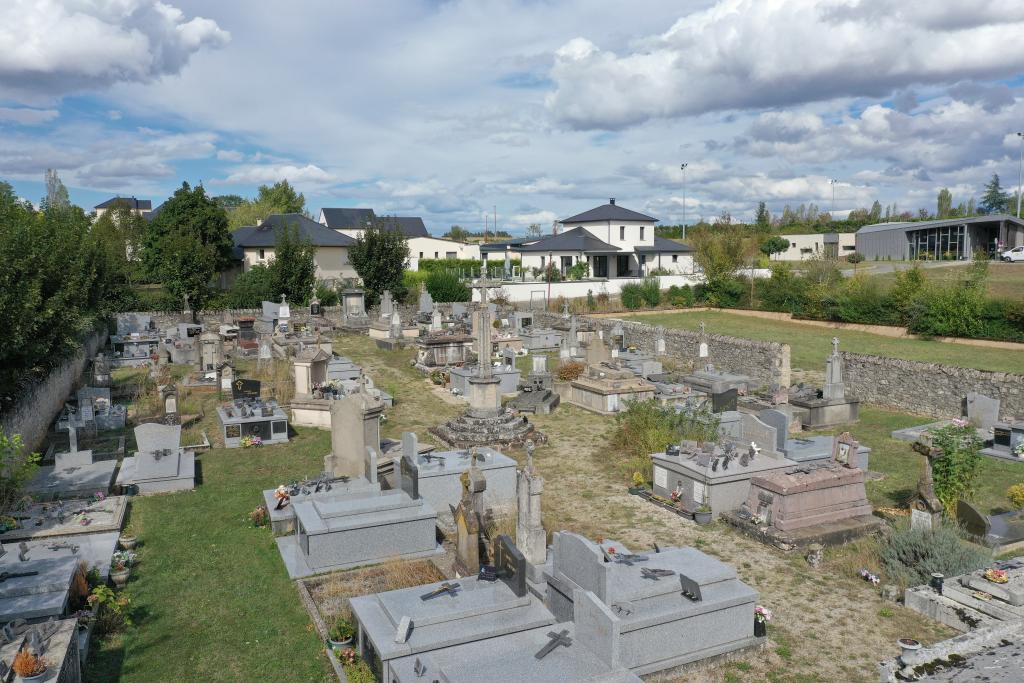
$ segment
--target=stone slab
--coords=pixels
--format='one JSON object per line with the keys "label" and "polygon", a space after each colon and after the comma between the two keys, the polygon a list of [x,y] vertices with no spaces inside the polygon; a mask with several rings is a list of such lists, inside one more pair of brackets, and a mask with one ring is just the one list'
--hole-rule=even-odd
{"label": "stone slab", "polygon": [[58,469],[52,466],[40,466],[25,490],[27,494],[39,499],[48,500],[58,498],[67,498],[90,495],[97,492],[108,493],[113,485],[117,468],[117,460],[104,460],[76,466],[65,467]]}
{"label": "stone slab", "polygon": [[[45,502],[32,504],[26,510],[11,513],[20,523],[21,527],[0,534],[0,543],[8,544],[22,540],[86,535],[113,531],[120,532],[127,507],[127,499],[123,496],[110,496],[100,502],[83,499],[64,500],[63,505],[65,516],[64,522],[60,522],[57,515],[58,503]],[[82,524],[83,519],[88,519],[88,524]]]}
{"label": "stone slab", "polygon": [[[124,459],[117,477],[117,485],[121,487],[132,485],[137,486],[139,495],[174,492],[193,489],[195,485],[195,454],[191,451],[185,451],[176,456],[169,456],[180,460],[172,469],[177,473],[172,476],[152,476],[152,474],[138,472],[137,457],[128,457]],[[171,467],[163,471],[171,471]]]}
{"label": "stone slab", "polygon": [[[28,550],[27,556],[29,560],[63,558],[72,558],[79,562],[85,562],[89,568],[96,567],[104,579],[108,578],[112,556],[117,548],[117,543],[120,533],[115,531],[72,536],[61,536],[24,541]],[[3,545],[7,553],[0,561],[0,565],[3,571],[17,571],[17,565],[21,561],[11,562],[9,558],[18,559],[20,541]]]}
{"label": "stone slab", "polygon": [[321,566],[314,568],[309,565],[299,547],[296,534],[279,537],[275,539],[277,545],[290,579],[308,578],[315,575],[351,569],[363,566],[367,566],[392,559],[427,559],[444,555],[444,548],[439,544],[433,549],[428,551],[395,553],[388,557],[370,561],[362,560],[347,562],[343,561],[333,564]]}
{"label": "stone slab", "polygon": [[65,614],[72,577],[78,569],[78,560],[72,557],[57,557],[20,562],[16,554],[7,553],[0,561],[0,571],[15,572],[37,571],[38,575],[10,578],[0,584],[0,624],[20,618],[32,621]]}
{"label": "stone slab", "polygon": [[270,489],[263,491],[263,500],[268,510],[272,530],[275,535],[280,534],[295,533],[295,517],[294,504],[301,502],[322,498],[329,500],[349,497],[372,496],[379,495],[381,489],[379,483],[372,483],[364,477],[358,477],[347,481],[335,480],[331,482],[332,487],[331,491],[323,491],[307,495],[299,494],[291,497],[289,504],[280,510],[276,509],[277,500],[274,496],[275,489]]}

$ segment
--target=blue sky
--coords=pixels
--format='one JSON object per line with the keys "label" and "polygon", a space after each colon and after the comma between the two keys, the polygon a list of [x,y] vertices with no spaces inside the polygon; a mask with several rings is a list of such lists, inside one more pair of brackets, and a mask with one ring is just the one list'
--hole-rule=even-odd
{"label": "blue sky", "polygon": [[324,206],[370,206],[380,213],[422,216],[436,235],[456,223],[479,231],[496,206],[499,227],[516,232],[602,204],[608,197],[670,223],[682,220],[684,200],[680,163],[688,162],[685,199],[687,220],[729,213],[747,219],[761,199],[777,214],[785,204],[831,206],[830,178],[837,178],[836,213],[879,201],[906,209],[933,208],[938,189],[949,186],[956,202],[978,195],[993,172],[1016,184],[1024,61],[1024,3],[1008,0],[905,2],[898,0],[538,1],[394,2],[131,0],[7,0],[0,9],[0,175],[28,200],[39,201],[45,168],[57,168],[76,202],[88,208],[116,193],[161,201],[183,181],[201,182],[211,193],[253,195],[258,185],[286,177],[304,193],[313,214]]}

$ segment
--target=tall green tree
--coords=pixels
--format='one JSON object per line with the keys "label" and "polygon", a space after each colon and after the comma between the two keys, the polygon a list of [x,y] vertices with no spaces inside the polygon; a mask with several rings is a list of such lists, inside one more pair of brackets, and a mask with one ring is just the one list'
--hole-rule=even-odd
{"label": "tall green tree", "polygon": [[44,206],[61,209],[69,207],[70,203],[69,194],[66,187],[60,179],[55,169],[47,169],[45,174],[46,196],[44,200]]}
{"label": "tall green tree", "polygon": [[872,205],[869,214],[869,219],[872,223],[876,223],[880,222],[882,213],[882,209],[879,201],[875,200]]}
{"label": "tall green tree", "polygon": [[764,201],[760,201],[758,205],[755,216],[755,224],[758,229],[764,231],[769,229],[771,224],[771,216]]}
{"label": "tall green tree", "polygon": [[952,196],[950,192],[947,188],[942,188],[937,195],[937,206],[936,217],[940,219],[950,217],[952,210]]}
{"label": "tall green tree", "polygon": [[996,214],[1006,211],[1007,195],[1002,188],[998,174],[994,173],[991,179],[986,185],[979,207],[982,212],[988,214]]}
{"label": "tall green tree", "polygon": [[395,229],[389,229],[388,220],[378,218],[370,223],[356,240],[356,244],[349,248],[349,259],[364,285],[368,305],[376,305],[385,290],[390,290],[396,300],[403,299],[407,291],[403,281],[405,266],[409,256],[409,247],[403,234]]}
{"label": "tall green tree", "polygon": [[449,230],[444,236],[446,238],[458,241],[465,241],[470,237],[470,233],[464,228],[458,225],[452,225]]}
{"label": "tall green tree", "polygon": [[229,231],[226,212],[216,201],[207,195],[201,185],[194,188],[185,182],[163,205],[160,211],[150,224],[145,243],[144,261],[147,272],[156,281],[161,282],[170,293],[184,303],[186,295],[192,311],[198,312],[212,295],[212,284],[217,273],[230,265],[233,242]]}
{"label": "tall green tree", "polygon": [[305,304],[309,302],[316,280],[315,276],[316,272],[315,260],[316,248],[309,241],[302,238],[297,224],[286,224],[276,231],[274,254],[274,258],[270,266],[276,296],[287,295],[288,300],[300,304]]}
{"label": "tall green tree", "polygon": [[283,179],[271,186],[264,185],[259,187],[256,202],[276,209],[271,213],[305,213],[305,199],[303,194],[297,193],[287,180]]}

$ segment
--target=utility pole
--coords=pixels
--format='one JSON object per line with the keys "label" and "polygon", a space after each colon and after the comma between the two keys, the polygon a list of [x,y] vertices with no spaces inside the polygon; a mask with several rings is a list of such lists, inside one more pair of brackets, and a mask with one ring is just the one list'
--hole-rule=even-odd
{"label": "utility pole", "polygon": [[682,173],[683,187],[683,237],[685,240],[686,232],[686,168],[688,167],[688,163],[682,163],[680,167]]}
{"label": "utility pole", "polygon": [[1021,215],[1021,202],[1022,180],[1022,166],[1024,166],[1024,132],[1017,132],[1016,134],[1021,140],[1019,165],[1018,190],[1016,217],[1019,219]]}
{"label": "utility pole", "polygon": [[835,209],[835,192],[836,184],[839,182],[838,179],[833,178],[828,182],[830,182],[832,191],[832,199],[830,213],[833,214],[832,217],[833,221],[835,219],[834,215]]}

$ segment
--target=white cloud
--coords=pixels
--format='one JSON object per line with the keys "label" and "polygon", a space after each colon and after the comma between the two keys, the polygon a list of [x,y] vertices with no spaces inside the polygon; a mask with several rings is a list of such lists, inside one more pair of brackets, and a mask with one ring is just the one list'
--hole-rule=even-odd
{"label": "white cloud", "polygon": [[586,38],[570,39],[556,53],[551,75],[558,88],[546,99],[550,111],[564,124],[577,129],[621,129],[650,120],[725,110],[761,108],[857,96],[881,97],[912,84],[951,84],[963,79],[990,79],[1014,76],[1024,69],[1024,43],[1004,38],[1024,30],[1024,4],[1010,0],[980,0],[965,7],[961,0],[931,0],[927,3],[869,0],[853,3],[848,0],[720,0],[710,8],[682,17],[664,33],[637,42],[636,50],[622,55],[602,49]]}
{"label": "white cloud", "polygon": [[549,233],[553,223],[558,219],[558,215],[549,210],[539,210],[531,212],[517,213],[510,216],[508,220],[515,229],[522,230],[533,224],[540,224],[543,233]]}
{"label": "white cloud", "polygon": [[245,157],[244,153],[236,150],[218,150],[216,154],[216,158],[223,161],[238,162],[243,161]]}
{"label": "white cloud", "polygon": [[211,20],[199,17],[189,19],[177,7],[155,0],[6,0],[0,8],[0,80],[6,95],[30,100],[62,96],[66,93],[106,87],[117,82],[145,82],[180,72],[193,54],[206,47],[217,48],[227,44],[231,36]]}
{"label": "white cloud", "polygon": [[24,125],[34,125],[49,122],[59,117],[59,111],[52,109],[46,109],[20,108],[0,107],[0,122],[6,121]]}
{"label": "white cloud", "polygon": [[302,166],[291,164],[268,164],[266,165],[250,165],[238,167],[229,174],[226,178],[212,181],[213,184],[234,185],[247,185],[270,184],[286,179],[293,185],[301,189],[310,188],[318,188],[334,183],[335,177],[323,169],[313,164]]}
{"label": "white cloud", "polygon": [[107,118],[113,121],[117,121],[123,119],[123,113],[119,110],[115,109],[107,110]]}

